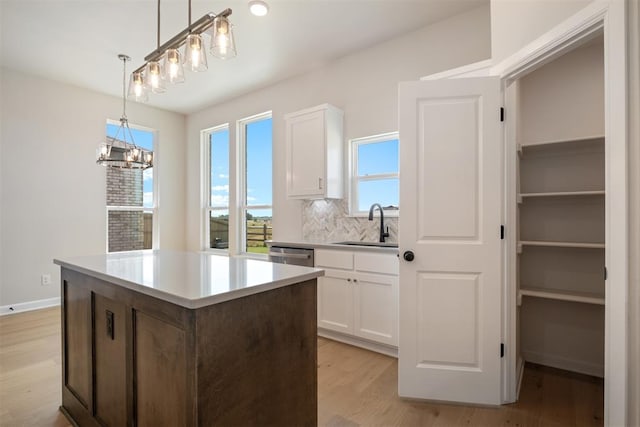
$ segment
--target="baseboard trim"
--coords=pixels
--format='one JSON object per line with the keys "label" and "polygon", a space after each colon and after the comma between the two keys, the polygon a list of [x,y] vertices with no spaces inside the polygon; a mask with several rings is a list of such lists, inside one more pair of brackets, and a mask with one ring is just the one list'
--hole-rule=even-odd
{"label": "baseboard trim", "polygon": [[604,366],[592,363],[580,361],[534,351],[528,351],[522,350],[521,355],[526,362],[530,362],[542,365],[597,377],[604,378]]}
{"label": "baseboard trim", "polygon": [[359,338],[320,328],[318,328],[318,335],[322,337],[359,347],[393,357],[398,358],[398,351],[397,347],[390,346],[372,342]]}
{"label": "baseboard trim", "polygon": [[60,297],[54,297],[54,298],[32,301],[2,306],[0,306],[0,316],[7,315],[40,309],[49,307],[58,306],[60,305]]}

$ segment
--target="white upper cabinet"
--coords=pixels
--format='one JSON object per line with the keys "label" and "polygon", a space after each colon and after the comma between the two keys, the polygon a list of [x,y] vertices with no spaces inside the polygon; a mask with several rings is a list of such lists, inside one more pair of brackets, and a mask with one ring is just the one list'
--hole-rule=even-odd
{"label": "white upper cabinet", "polygon": [[287,198],[300,199],[343,198],[343,112],[332,105],[324,104],[319,106],[292,113],[285,115],[287,166]]}

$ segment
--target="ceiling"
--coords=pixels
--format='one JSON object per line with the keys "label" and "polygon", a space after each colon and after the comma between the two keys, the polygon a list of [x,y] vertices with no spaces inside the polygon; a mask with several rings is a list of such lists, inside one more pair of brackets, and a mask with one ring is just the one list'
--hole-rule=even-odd
{"label": "ceiling", "polygon": [[[185,73],[186,82],[168,89],[167,93],[151,95],[148,105],[187,114],[305,72],[351,53],[484,4],[490,0],[268,0],[270,11],[266,17],[255,17],[248,12],[247,0],[205,1],[192,0],[192,17],[194,21],[208,12],[217,13],[228,7],[234,9],[230,19],[233,24],[238,56],[232,60],[222,61],[209,56],[209,71],[202,73]],[[122,65],[116,55],[123,52],[132,58],[128,71],[141,65],[144,57],[156,48],[157,2],[147,0],[0,0],[1,29],[0,48],[0,66],[120,97]],[[188,0],[161,0],[161,44],[187,26]]]}

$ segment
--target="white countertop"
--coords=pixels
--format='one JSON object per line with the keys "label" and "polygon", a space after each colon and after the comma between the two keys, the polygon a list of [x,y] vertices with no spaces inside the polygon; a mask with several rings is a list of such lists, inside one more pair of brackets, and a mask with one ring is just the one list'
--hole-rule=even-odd
{"label": "white countertop", "polygon": [[55,259],[54,263],[66,268],[122,286],[126,288],[189,308],[198,308],[285,286],[312,279],[324,275],[324,271],[320,269],[281,264],[241,257],[230,257],[205,253],[158,250],[106,254],[59,259]]}

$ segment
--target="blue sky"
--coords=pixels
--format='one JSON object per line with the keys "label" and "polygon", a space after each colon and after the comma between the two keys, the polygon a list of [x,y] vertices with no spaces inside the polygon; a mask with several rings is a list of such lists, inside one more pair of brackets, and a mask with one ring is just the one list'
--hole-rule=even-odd
{"label": "blue sky", "polygon": [[225,129],[213,133],[210,138],[211,172],[211,205],[215,207],[228,206],[229,200],[229,130]]}
{"label": "blue sky", "polygon": [[253,122],[247,125],[247,143],[246,156],[247,178],[246,186],[247,188],[247,204],[252,205],[272,205],[272,119],[270,119]]}
{"label": "blue sky", "polygon": [[[397,138],[392,140],[360,145],[358,152],[358,175],[363,176],[388,173],[397,173],[399,168],[398,157],[398,153],[399,143]],[[391,205],[395,206],[399,206],[398,184],[398,179],[384,179],[386,180],[366,181],[361,181],[358,189],[359,197],[359,204],[358,209],[366,212],[373,203],[380,203],[383,207]]]}

